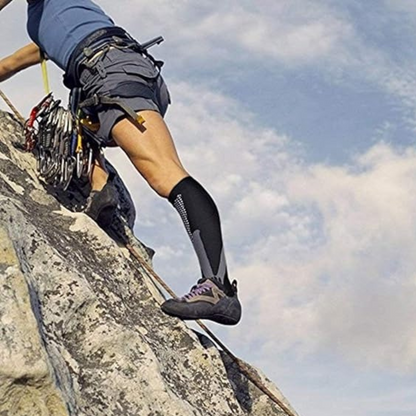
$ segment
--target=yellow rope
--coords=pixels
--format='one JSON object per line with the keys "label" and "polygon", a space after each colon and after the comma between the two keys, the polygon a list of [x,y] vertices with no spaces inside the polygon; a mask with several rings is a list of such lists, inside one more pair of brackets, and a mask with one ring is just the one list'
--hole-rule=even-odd
{"label": "yellow rope", "polygon": [[50,89],[48,73],[46,60],[45,56],[41,51],[41,62],[42,74],[45,92],[47,96],[50,92]]}

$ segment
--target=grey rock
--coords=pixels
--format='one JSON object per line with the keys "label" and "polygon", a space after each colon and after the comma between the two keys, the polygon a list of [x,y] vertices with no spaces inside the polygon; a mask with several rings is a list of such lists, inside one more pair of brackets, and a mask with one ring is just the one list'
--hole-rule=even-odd
{"label": "grey rock", "polygon": [[[133,258],[123,245],[127,241],[138,251],[146,263],[150,265],[152,252],[133,236],[134,207],[127,196],[121,221],[105,232],[82,212],[77,212],[86,196],[81,187],[71,189],[72,195],[59,195],[38,180],[34,157],[17,149],[23,140],[21,127],[6,113],[0,112],[0,288],[2,295],[0,299],[0,416],[59,416],[63,415],[98,416],[173,416],[284,415],[283,411],[249,382],[225,353],[221,351],[205,336],[191,330],[181,321],[164,315],[159,306],[163,297],[146,270]],[[279,390],[256,370],[251,368],[275,394],[285,401]],[[117,188],[129,195],[121,181]]]}

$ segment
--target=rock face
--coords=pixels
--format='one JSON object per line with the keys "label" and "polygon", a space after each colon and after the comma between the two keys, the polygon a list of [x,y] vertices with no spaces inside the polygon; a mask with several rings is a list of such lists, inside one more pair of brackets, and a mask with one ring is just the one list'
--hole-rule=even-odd
{"label": "rock face", "polygon": [[[181,321],[164,315],[158,307],[162,297],[143,268],[139,266],[122,244],[124,238],[132,239],[130,228],[134,220],[134,210],[126,190],[119,184],[125,202],[120,223],[106,233],[84,214],[73,211],[84,202],[85,193],[73,186],[71,197],[54,195],[37,178],[34,157],[15,148],[23,140],[21,127],[6,113],[0,113],[0,416],[51,416],[76,415],[171,416],[284,415],[283,411],[241,375],[231,360],[206,337],[191,330]],[[146,261],[150,262],[149,250],[135,240],[134,245]],[[257,372],[274,394],[285,400],[278,389]]]}

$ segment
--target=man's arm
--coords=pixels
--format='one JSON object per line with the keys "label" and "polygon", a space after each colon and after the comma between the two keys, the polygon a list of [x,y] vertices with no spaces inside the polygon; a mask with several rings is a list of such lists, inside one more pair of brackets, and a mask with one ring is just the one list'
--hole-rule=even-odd
{"label": "man's arm", "polygon": [[37,64],[41,62],[41,56],[40,51],[38,46],[32,43],[15,52],[14,54],[0,60],[0,82],[1,82],[9,78],[18,72],[29,67]]}
{"label": "man's arm", "polygon": [[0,11],[12,1],[13,0],[0,0]]}

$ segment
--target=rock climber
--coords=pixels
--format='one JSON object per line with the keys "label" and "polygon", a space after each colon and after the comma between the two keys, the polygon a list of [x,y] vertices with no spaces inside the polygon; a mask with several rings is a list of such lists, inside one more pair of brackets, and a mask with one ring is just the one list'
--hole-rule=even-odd
{"label": "rock climber", "polygon": [[[156,193],[170,202],[180,215],[198,258],[202,276],[189,292],[180,298],[167,300],[161,307],[165,313],[183,319],[206,319],[227,325],[236,325],[241,317],[241,306],[237,294],[236,282],[231,283],[228,274],[218,210],[214,201],[202,185],[189,174],[179,159],[172,137],[163,117],[170,103],[169,92],[160,73],[160,63],[149,54],[140,52],[131,46],[133,38],[123,29],[115,25],[113,21],[97,4],[90,0],[28,0],[28,13],[27,28],[29,36],[33,42],[0,61],[0,81],[4,81],[23,69],[41,63],[41,53],[65,72],[65,85],[70,88],[81,87],[84,97],[116,96],[146,120],[142,128],[138,128],[119,107],[108,105],[98,105],[92,108],[100,123],[100,128],[97,134],[104,148],[112,141],[124,151],[136,169]],[[91,176],[91,191],[87,212],[96,220],[101,210],[111,208],[115,210],[118,202],[117,193],[103,162],[98,159],[94,164]],[[6,6],[14,0],[0,0],[0,11]]]}

